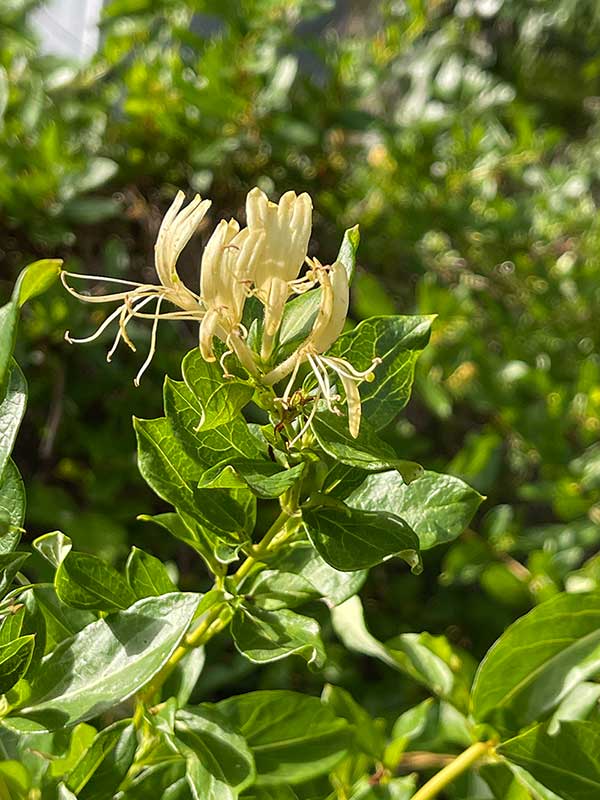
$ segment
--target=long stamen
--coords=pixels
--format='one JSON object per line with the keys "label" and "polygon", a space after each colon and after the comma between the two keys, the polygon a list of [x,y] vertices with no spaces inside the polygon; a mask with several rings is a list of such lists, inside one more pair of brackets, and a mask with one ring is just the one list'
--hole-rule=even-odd
{"label": "long stamen", "polygon": [[300,359],[297,359],[293,370],[287,385],[286,386],[282,399],[284,406],[288,406],[289,396],[292,389],[298,373],[300,366]]}
{"label": "long stamen", "polygon": [[226,357],[233,354],[233,349],[227,349],[220,358],[219,361],[223,374],[223,378],[234,378],[233,374],[229,373],[225,364]]}
{"label": "long stamen", "polygon": [[356,370],[349,362],[341,358],[330,356],[321,356],[322,361],[336,371],[340,369],[345,371],[348,377],[352,377],[356,380],[367,380],[377,366],[382,363],[382,359],[379,357],[375,357],[369,367],[363,371]]}
{"label": "long stamen", "polygon": [[312,409],[305,423],[302,427],[298,434],[289,442],[289,447],[292,447],[296,442],[302,438],[309,428],[311,423],[315,416],[317,412],[318,402],[320,398],[320,393],[317,393],[315,396]]}
{"label": "long stamen", "polygon": [[164,298],[160,295],[157,300],[156,311],[156,316],[152,325],[150,349],[147,357],[134,380],[135,387],[139,386],[140,380],[143,374],[151,362],[155,352],[156,348],[157,330],[160,317],[160,308]]}
{"label": "long stamen", "polygon": [[126,327],[139,309],[148,304],[156,296],[152,295],[142,299],[135,307],[133,305],[126,302],[121,309],[121,317],[119,321],[119,328],[112,346],[106,356],[106,360],[110,363],[121,339],[123,339],[133,352],[137,352],[134,344],[127,334]]}
{"label": "long stamen", "polygon": [[67,276],[85,280],[97,281],[137,287],[144,285],[140,283],[112,277],[100,276],[85,274],[71,272],[63,269],[60,276],[64,284],[63,276]]}
{"label": "long stamen", "polygon": [[307,354],[307,358],[316,378],[328,409],[333,413],[339,413],[334,404],[338,398],[337,394],[333,396],[326,370],[324,370],[318,360],[318,357],[314,357],[310,354]]}
{"label": "long stamen", "polygon": [[69,331],[65,332],[64,337],[67,342],[71,344],[79,344],[91,342],[98,338],[121,313],[122,307],[119,307],[108,316],[101,324],[94,333],[87,337],[75,339],[71,337]]}

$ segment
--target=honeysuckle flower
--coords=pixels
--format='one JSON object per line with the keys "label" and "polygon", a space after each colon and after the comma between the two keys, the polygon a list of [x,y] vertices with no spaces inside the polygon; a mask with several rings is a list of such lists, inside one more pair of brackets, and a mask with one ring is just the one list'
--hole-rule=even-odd
{"label": "honeysuckle flower", "polygon": [[[348,277],[344,265],[337,260],[331,267],[306,257],[312,219],[312,203],[309,195],[286,192],[277,203],[270,202],[257,187],[249,192],[246,203],[247,227],[242,229],[236,220],[220,221],[205,247],[201,263],[200,294],[196,294],[182,283],[177,273],[177,260],[207,212],[210,202],[197,195],[185,208],[183,192],[178,193],[161,224],[155,248],[155,265],[160,284],[149,284],[63,272],[61,277],[69,293],[89,303],[116,301],[120,304],[90,336],[78,340],[65,335],[69,342],[89,342],[99,337],[113,321],[118,320],[118,331],[107,357],[109,362],[121,339],[135,351],[127,329],[132,318],[152,319],[151,341],[148,354],[134,381],[138,385],[155,352],[158,322],[163,319],[187,320],[199,322],[199,348],[202,356],[208,363],[216,360],[213,345],[215,335],[226,345],[220,363],[225,377],[231,377],[226,365],[227,356],[233,355],[257,383],[270,388],[288,378],[282,397],[273,398],[289,411],[312,403],[303,426],[295,413],[292,417],[299,430],[290,444],[302,437],[320,408],[339,414],[342,397],[338,392],[338,383],[346,400],[349,430],[352,436],[358,436],[361,418],[360,383],[373,380],[373,371],[381,359],[375,358],[366,370],[359,371],[347,360],[327,353],[343,331],[349,304]],[[299,294],[318,286],[321,292],[319,309],[310,334],[291,355],[279,364],[270,366],[286,302],[291,294]],[[242,322],[245,303],[250,294],[256,296],[264,307],[260,358],[247,344],[247,332]],[[114,293],[90,296],[79,293],[68,284],[67,278],[102,280],[120,286]],[[299,394],[295,385],[303,365],[308,367],[317,384]],[[176,307],[175,311],[161,311],[164,301]],[[309,266],[305,276],[298,277],[304,262]],[[152,311],[144,310],[154,301],[156,305]],[[296,397],[301,397],[303,402],[296,405]]]}
{"label": "honeysuckle flower", "polygon": [[265,361],[270,358],[277,332],[280,326],[285,303],[292,291],[292,284],[297,278],[307,255],[312,223],[312,200],[306,192],[298,196],[292,191],[285,192],[278,203],[272,203],[260,189],[255,188],[248,193],[246,204],[247,227],[252,231],[261,229],[265,235],[264,245],[254,278],[255,294],[264,306],[264,319],[261,356]]}
{"label": "honeysuckle flower", "polygon": [[346,270],[342,262],[335,262],[331,267],[323,266],[317,259],[309,260],[310,269],[306,277],[309,284],[319,283],[321,287],[321,298],[319,310],[311,332],[306,340],[286,359],[261,379],[267,385],[276,384],[292,373],[280,401],[285,405],[289,405],[295,382],[302,363],[308,363],[318,385],[311,414],[297,438],[304,433],[317,410],[319,399],[323,400],[328,410],[339,414],[338,402],[341,396],[334,392],[329,379],[329,372],[333,372],[340,380],[346,397],[350,433],[355,439],[359,434],[361,416],[361,401],[359,389],[360,382],[373,380],[373,371],[382,360],[376,357],[365,371],[356,370],[346,359],[324,355],[342,333],[349,306],[349,285]]}
{"label": "honeysuckle flower", "polygon": [[[225,355],[234,351],[240,361],[252,375],[259,375],[252,353],[244,342],[246,332],[242,325],[242,318],[245,301],[251,292],[258,263],[262,255],[262,247],[265,237],[264,230],[246,228],[242,230],[235,219],[228,222],[222,220],[217,226],[206,246],[202,259],[201,276],[201,298],[206,312],[200,326],[199,344],[202,356],[206,361],[214,361],[213,338],[217,334],[230,348]],[[220,361],[224,367],[224,356]]]}
{"label": "honeysuckle flower", "polygon": [[[127,332],[127,326],[134,317],[153,320],[149,353],[134,380],[136,386],[152,360],[156,348],[157,326],[160,319],[174,319],[200,321],[205,314],[199,296],[187,288],[181,281],[176,270],[176,262],[183,249],[197,229],[212,202],[203,199],[198,195],[182,210],[185,194],[179,191],[165,216],[160,227],[155,247],[155,265],[160,284],[156,285],[63,271],[60,278],[68,291],[77,298],[89,303],[119,302],[119,307],[108,316],[92,335],[74,340],[67,331],[64,338],[71,343],[85,343],[97,339],[112,322],[118,319],[118,331],[107,356],[109,362],[121,339],[135,352],[136,349]],[[77,291],[66,282],[68,278],[103,281],[124,287],[121,291],[99,295],[85,295]],[[164,300],[179,308],[180,310],[160,313]],[[154,300],[156,304],[153,313],[141,311]]]}

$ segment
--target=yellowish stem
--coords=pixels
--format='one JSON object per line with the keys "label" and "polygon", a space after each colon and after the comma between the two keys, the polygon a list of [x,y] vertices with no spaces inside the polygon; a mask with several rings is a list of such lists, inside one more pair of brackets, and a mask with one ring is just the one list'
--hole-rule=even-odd
{"label": "yellowish stem", "polygon": [[488,741],[475,743],[456,758],[433,777],[417,791],[411,800],[432,800],[446,787],[464,772],[475,764],[483,757],[492,753],[494,748],[493,743]]}

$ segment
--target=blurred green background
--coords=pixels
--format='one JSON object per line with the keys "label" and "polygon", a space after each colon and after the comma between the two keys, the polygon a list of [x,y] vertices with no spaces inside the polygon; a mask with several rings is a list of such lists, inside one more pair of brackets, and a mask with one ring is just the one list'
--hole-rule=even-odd
{"label": "blurred green background", "polygon": [[[428,552],[423,576],[411,576],[399,565],[375,569],[363,594],[372,631],[384,638],[406,630],[442,633],[478,657],[509,622],[556,591],[594,588],[600,577],[600,329],[600,6],[593,0],[404,0],[332,3],[315,0],[118,0],[104,3],[97,54],[82,64],[43,53],[30,22],[39,1],[3,0],[0,8],[0,290],[5,298],[18,269],[37,257],[62,256],[71,270],[152,281],[154,240],[162,215],[178,187],[212,197],[211,221],[241,212],[245,193],[256,184],[276,197],[289,188],[311,193],[316,211],[311,253],[326,262],[335,255],[344,229],[359,222],[362,238],[352,304],[353,322],[376,313],[437,313],[433,342],[421,360],[414,396],[406,412],[386,433],[404,457],[463,477],[488,497],[471,530],[447,547]],[[28,538],[60,527],[82,548],[120,563],[133,542],[178,566],[182,586],[203,586],[203,569],[191,553],[136,517],[163,508],[137,475],[131,416],[159,416],[163,373],[177,376],[182,355],[195,344],[193,328],[161,326],[159,354],[137,391],[132,385],[150,331],[136,330],[141,356],[122,350],[110,366],[105,363],[106,342],[70,348],[63,340],[64,330],[85,336],[105,317],[106,308],[80,305],[59,287],[27,308],[17,354],[30,382],[30,406],[16,455],[28,487]],[[396,673],[352,656],[331,640],[329,678],[340,676],[378,711],[404,690]],[[242,678],[246,667],[226,651],[207,675],[207,693],[249,685],[291,685],[310,680],[289,661]],[[181,258],[181,275],[194,287],[206,226]]]}

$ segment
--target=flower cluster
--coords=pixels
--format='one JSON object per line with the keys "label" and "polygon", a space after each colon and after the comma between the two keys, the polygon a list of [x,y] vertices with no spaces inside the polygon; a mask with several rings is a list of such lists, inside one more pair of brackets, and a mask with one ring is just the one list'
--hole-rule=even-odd
{"label": "flower cluster", "polygon": [[[346,397],[350,434],[358,436],[361,415],[360,382],[372,379],[378,358],[365,371],[358,371],[345,359],[326,355],[342,332],[348,311],[349,289],[347,271],[340,261],[328,267],[307,256],[312,224],[312,202],[307,194],[285,193],[277,204],[272,202],[256,187],[248,194],[246,204],[246,227],[242,229],[236,220],[222,221],[216,226],[203,252],[199,295],[182,284],[176,269],[177,260],[208,211],[211,203],[197,195],[185,208],[183,192],[179,192],[161,223],[155,248],[155,267],[160,283],[155,285],[63,272],[62,281],[71,294],[87,302],[117,301],[119,305],[91,336],[81,339],[65,338],[71,342],[89,342],[101,335],[112,322],[118,320],[118,331],[107,358],[111,358],[121,340],[135,350],[127,329],[132,318],[152,319],[151,343],[148,355],[135,379],[136,386],[155,353],[158,322],[164,318],[199,322],[199,346],[205,361],[215,361],[214,342],[215,336],[226,345],[220,361],[225,376],[229,376],[225,360],[233,354],[253,379],[264,386],[275,386],[287,378],[287,384],[279,401],[286,408],[292,407],[296,382],[305,364],[317,383],[310,393],[312,409],[304,427],[296,436],[300,437],[321,405],[338,414],[341,397],[336,388],[335,378],[339,381]],[[321,291],[319,310],[310,333],[294,352],[278,364],[273,362],[286,302],[290,297],[318,287]],[[264,308],[260,352],[254,352],[247,344],[248,333],[242,322],[246,299],[255,296]],[[78,292],[67,282],[70,278],[100,280],[119,285],[119,290],[111,294],[89,295]],[[162,310],[165,302],[177,310]],[[300,273],[305,262],[308,268],[301,278]],[[153,300],[155,304],[151,313],[147,308]]]}

